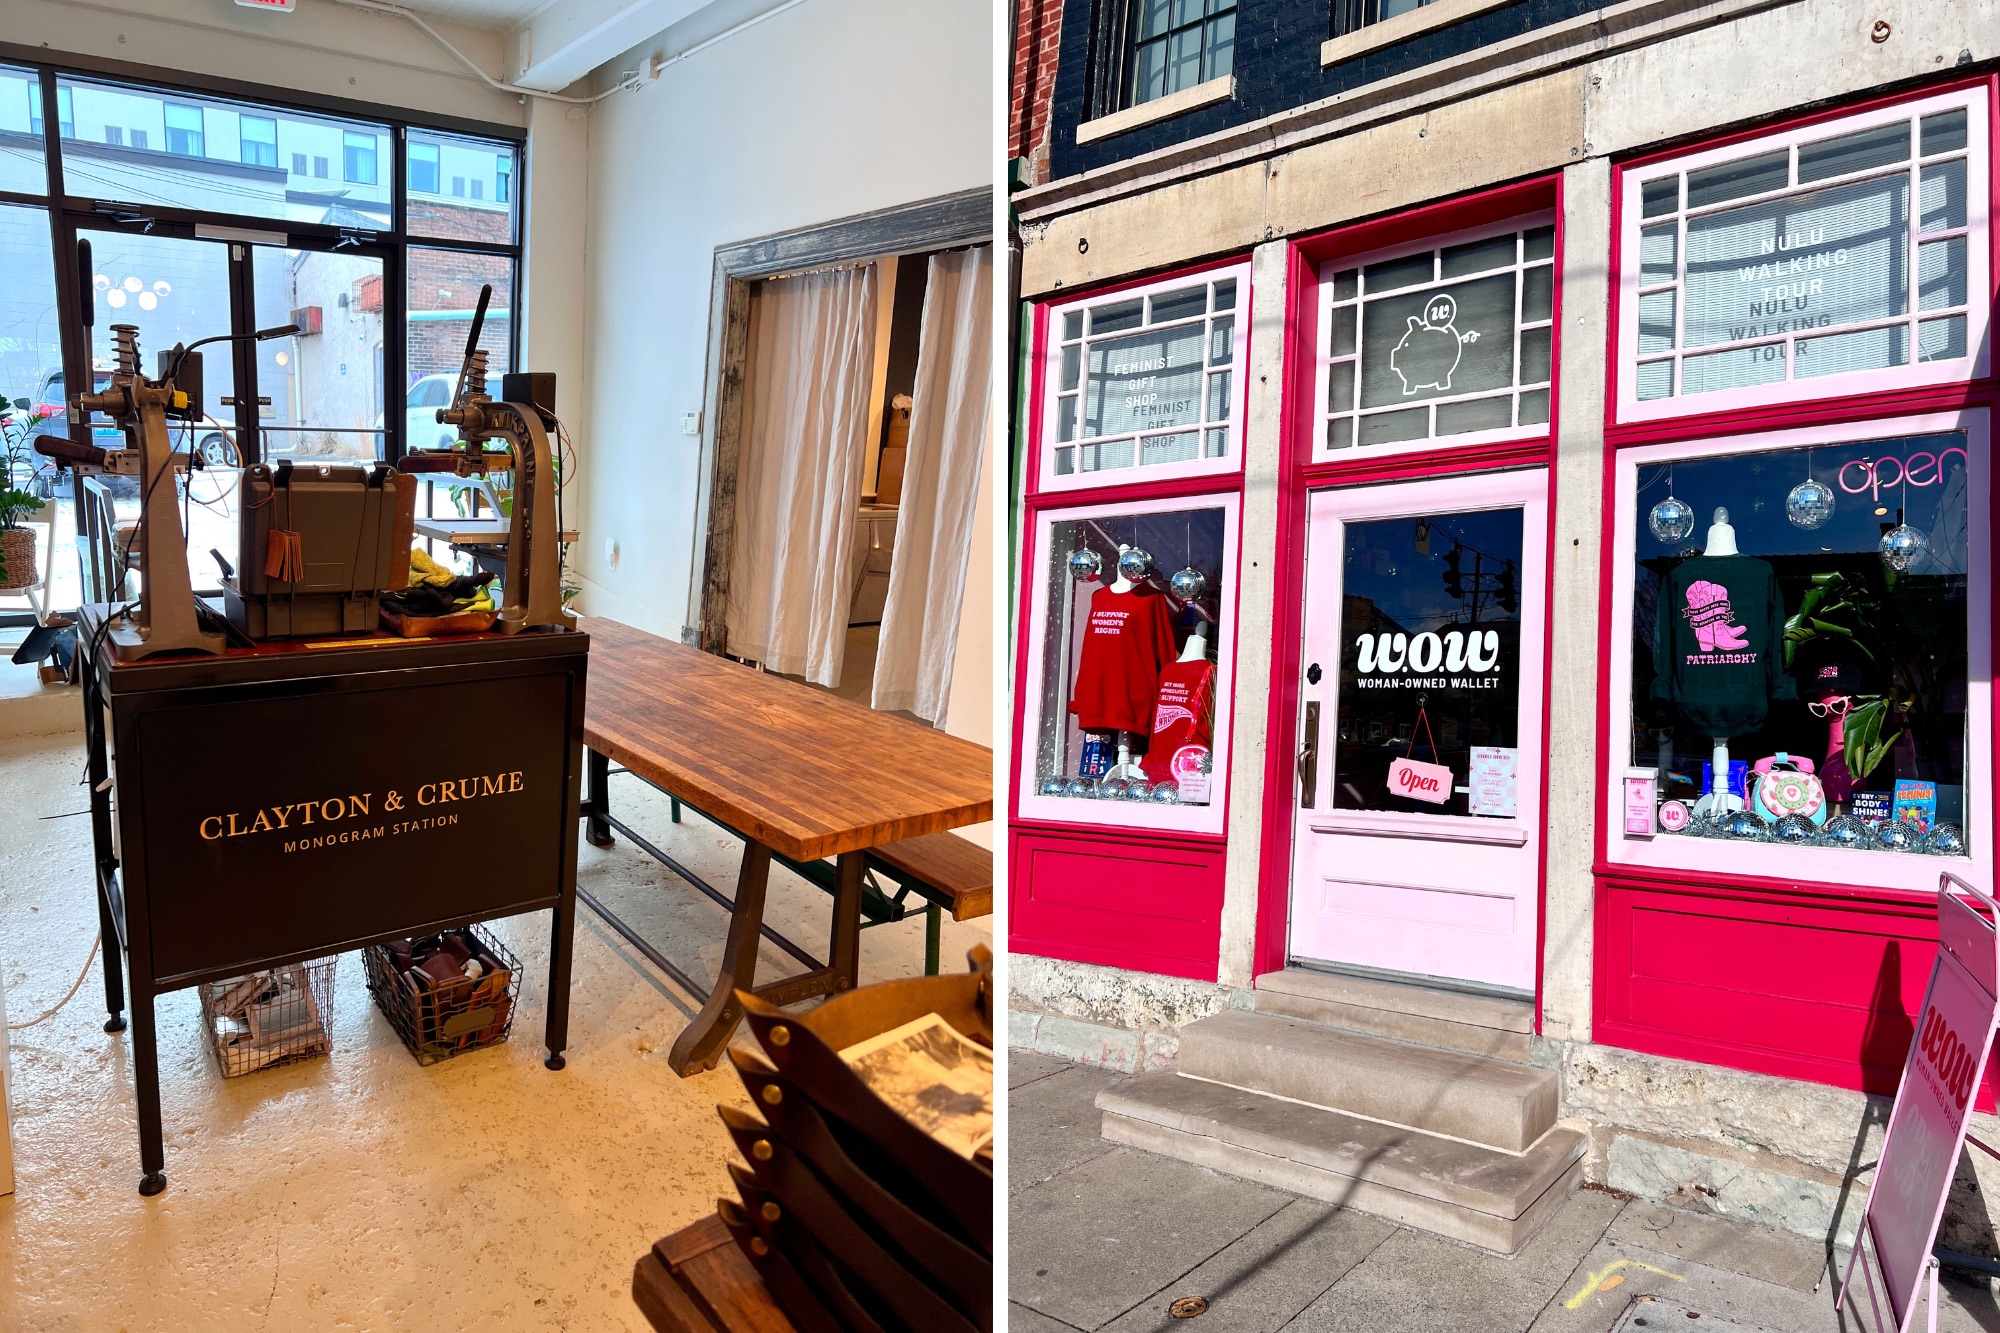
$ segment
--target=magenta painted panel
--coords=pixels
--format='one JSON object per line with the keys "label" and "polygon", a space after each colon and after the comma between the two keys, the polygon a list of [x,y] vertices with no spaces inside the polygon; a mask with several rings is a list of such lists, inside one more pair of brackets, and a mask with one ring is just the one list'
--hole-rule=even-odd
{"label": "magenta painted panel", "polygon": [[[1888,1095],[1895,1093],[1936,947],[1935,915],[1860,903],[1838,905],[1637,886],[1599,879],[1596,1041],[1647,1052]],[[1995,1105],[1991,1071],[1979,1087],[1980,1109]]]}
{"label": "magenta painted panel", "polygon": [[1016,826],[1011,835],[1009,948],[1017,952],[1212,981],[1217,977],[1224,857],[1222,847],[1137,841]]}

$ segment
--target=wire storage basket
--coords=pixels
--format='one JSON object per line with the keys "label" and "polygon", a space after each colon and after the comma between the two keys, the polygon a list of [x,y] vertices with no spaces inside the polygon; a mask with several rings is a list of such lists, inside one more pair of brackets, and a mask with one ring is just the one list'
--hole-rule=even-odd
{"label": "wire storage basket", "polygon": [[325,1054],[330,1050],[337,956],[329,956],[199,986],[206,1038],[222,1074],[228,1078]]}
{"label": "wire storage basket", "polygon": [[364,950],[367,985],[380,1009],[421,1065],[430,1065],[465,1052],[507,1041],[520,985],[520,961],[488,932],[474,925],[423,938],[393,941]]}

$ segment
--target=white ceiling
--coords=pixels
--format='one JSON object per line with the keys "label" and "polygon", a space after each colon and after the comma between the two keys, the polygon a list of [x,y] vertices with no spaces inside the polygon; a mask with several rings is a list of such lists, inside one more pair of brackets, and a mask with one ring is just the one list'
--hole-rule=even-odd
{"label": "white ceiling", "polygon": [[491,30],[509,30],[543,10],[562,4],[565,0],[395,0],[401,5],[430,19],[478,29]]}

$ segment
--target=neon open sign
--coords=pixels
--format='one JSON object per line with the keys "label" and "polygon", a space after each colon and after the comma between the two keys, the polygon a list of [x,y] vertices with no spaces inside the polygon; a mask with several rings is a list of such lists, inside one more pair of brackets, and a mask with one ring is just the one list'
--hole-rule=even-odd
{"label": "neon open sign", "polygon": [[[1924,487],[1943,481],[1945,474],[1945,460],[1955,453],[1964,465],[1970,461],[1964,448],[1953,446],[1935,452],[1917,451],[1900,458],[1892,455],[1877,459],[1856,459],[1843,464],[1837,475],[1841,488],[1850,494],[1868,493],[1879,502],[1881,487],[1894,488],[1903,484]],[[1881,470],[1893,466],[1893,475],[1884,476]]]}

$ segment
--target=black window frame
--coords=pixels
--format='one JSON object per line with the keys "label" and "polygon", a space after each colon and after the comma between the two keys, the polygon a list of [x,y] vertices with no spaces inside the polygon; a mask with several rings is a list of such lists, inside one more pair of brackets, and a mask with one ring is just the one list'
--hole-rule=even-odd
{"label": "black window frame", "polygon": [[[1190,21],[1175,25],[1170,17],[1166,29],[1158,36],[1141,39],[1140,15],[1145,7],[1157,0],[1128,0],[1131,11],[1127,22],[1128,40],[1125,58],[1123,107],[1138,106],[1184,89],[1167,89],[1142,99],[1137,94],[1136,82],[1143,48],[1158,45],[1169,52],[1176,37],[1191,30],[1202,32],[1199,59],[1201,70],[1194,82],[1184,86],[1194,87],[1225,74],[1207,72],[1211,54],[1205,29],[1225,13],[1234,18],[1239,9],[1239,0],[1228,0],[1212,13],[1207,0],[1201,0],[1199,13]],[[1234,30],[1232,25],[1230,73],[1234,71]],[[1164,0],[1171,7],[1182,0]]]}
{"label": "black window frame", "polygon": [[[1139,45],[1138,10],[1145,0],[1097,0],[1091,15],[1092,30],[1085,70],[1085,120],[1094,119],[1145,104],[1132,98]],[[1219,15],[1204,13],[1201,17],[1178,28],[1170,27],[1165,38],[1148,39],[1170,41],[1174,31],[1205,24]],[[1240,14],[1242,0],[1230,0],[1226,12]],[[1238,38],[1232,37],[1231,74],[1235,73],[1235,48]]]}
{"label": "black window frame", "polygon": [[[69,383],[88,382],[92,341],[82,321],[81,286],[75,242],[78,231],[126,230],[194,236],[198,228],[233,228],[256,232],[283,232],[303,249],[356,248],[383,258],[384,332],[383,456],[393,464],[403,456],[409,325],[407,302],[408,252],[413,248],[502,256],[510,261],[514,289],[494,296],[515,314],[508,320],[508,365],[518,366],[522,333],[519,316],[526,261],[521,209],[512,209],[510,238],[502,243],[413,236],[409,233],[404,151],[413,130],[483,138],[513,145],[516,164],[525,160],[526,128],[295,92],[236,80],[183,74],[172,82],[149,78],[128,63],[76,56],[50,61],[43,50],[0,41],[0,63],[36,73],[40,86],[30,111],[42,134],[47,176],[43,192],[0,190],[0,202],[43,210],[51,226],[64,375]],[[69,77],[108,83],[169,102],[176,96],[224,99],[281,112],[362,119],[390,130],[390,225],[374,229],[90,198],[66,192],[62,141],[75,136],[73,122],[48,123],[43,113],[48,105],[74,106],[60,80]],[[246,343],[237,363],[237,389],[246,397],[257,393],[254,345]],[[253,413],[237,428],[246,463],[261,458],[258,423]],[[93,439],[89,424],[71,423],[71,439],[87,445]],[[254,319],[254,302],[244,301],[245,317]]]}
{"label": "black window frame", "polygon": [[[1331,36],[1338,37],[1349,34],[1383,21],[1381,10],[1384,0],[1333,0],[1332,11]],[[1426,7],[1437,0],[1418,0],[1417,9]]]}

